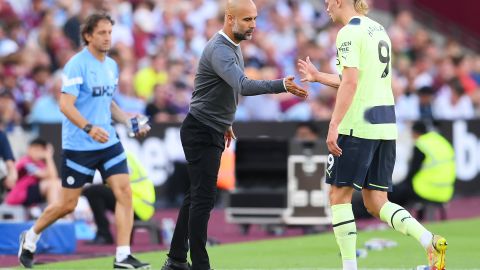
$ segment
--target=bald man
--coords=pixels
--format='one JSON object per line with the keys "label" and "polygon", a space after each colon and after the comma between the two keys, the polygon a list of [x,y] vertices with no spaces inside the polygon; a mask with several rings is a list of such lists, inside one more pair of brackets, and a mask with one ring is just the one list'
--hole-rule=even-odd
{"label": "bald man", "polygon": [[[302,98],[307,98],[307,92],[293,82],[293,76],[277,80],[250,80],[244,74],[244,60],[239,45],[241,41],[251,39],[256,25],[257,9],[252,0],[229,0],[225,12],[225,21],[223,29],[213,36],[204,49],[195,78],[195,84],[189,113],[183,123],[181,130],[181,141],[188,164],[190,186],[186,193],[178,218],[167,260],[161,270],[211,270],[206,248],[208,220],[215,201],[217,176],[219,168],[221,156],[225,146],[229,147],[230,143],[235,137],[232,128],[239,95],[249,96],[264,94],[272,94],[288,92]],[[191,267],[187,262],[187,253],[190,247]]]}

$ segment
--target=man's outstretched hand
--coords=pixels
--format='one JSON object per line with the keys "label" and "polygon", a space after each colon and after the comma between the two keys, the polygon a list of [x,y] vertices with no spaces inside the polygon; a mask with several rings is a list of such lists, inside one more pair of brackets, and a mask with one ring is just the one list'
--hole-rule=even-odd
{"label": "man's outstretched hand", "polygon": [[289,76],[285,78],[285,86],[287,91],[292,94],[301,98],[306,99],[308,96],[308,92],[294,82],[294,76]]}
{"label": "man's outstretched hand", "polygon": [[302,82],[316,82],[316,81],[315,77],[317,73],[319,73],[317,69],[310,60],[308,56],[305,60],[299,59],[298,62],[298,66],[300,74],[304,76],[301,81]]}

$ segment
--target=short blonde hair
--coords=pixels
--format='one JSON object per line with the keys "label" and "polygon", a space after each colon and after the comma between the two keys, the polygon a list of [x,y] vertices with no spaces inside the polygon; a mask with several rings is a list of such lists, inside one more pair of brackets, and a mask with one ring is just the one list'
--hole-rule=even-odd
{"label": "short blonde hair", "polygon": [[363,15],[366,15],[368,13],[369,9],[369,7],[366,1],[364,0],[354,0],[354,7],[357,12]]}

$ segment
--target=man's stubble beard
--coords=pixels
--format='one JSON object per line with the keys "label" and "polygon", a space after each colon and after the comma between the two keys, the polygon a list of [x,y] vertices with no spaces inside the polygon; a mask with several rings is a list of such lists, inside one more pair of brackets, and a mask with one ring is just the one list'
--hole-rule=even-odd
{"label": "man's stubble beard", "polygon": [[244,40],[251,40],[253,35],[252,34],[248,35],[246,33],[242,33],[237,29],[239,28],[237,22],[235,22],[235,23],[232,30],[233,34],[235,38],[236,39],[241,41]]}

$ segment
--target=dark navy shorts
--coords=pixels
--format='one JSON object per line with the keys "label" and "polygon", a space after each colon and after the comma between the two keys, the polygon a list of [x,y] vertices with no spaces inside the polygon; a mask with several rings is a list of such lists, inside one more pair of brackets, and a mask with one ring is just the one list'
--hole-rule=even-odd
{"label": "dark navy shorts", "polygon": [[396,156],[396,144],[395,140],[376,140],[364,139],[346,135],[340,135],[337,142],[342,151],[341,157],[335,157],[330,153],[327,160],[326,183],[340,187],[343,186],[351,186],[357,190],[368,189],[392,192],[392,177]]}
{"label": "dark navy shorts", "polygon": [[121,174],[128,174],[128,169],[125,152],[121,143],[120,142],[105,149],[89,151],[85,151],[63,150],[62,161],[62,186],[66,188],[78,188],[82,187],[87,183],[92,183],[95,172],[95,169],[99,171],[104,182],[112,175]]}

